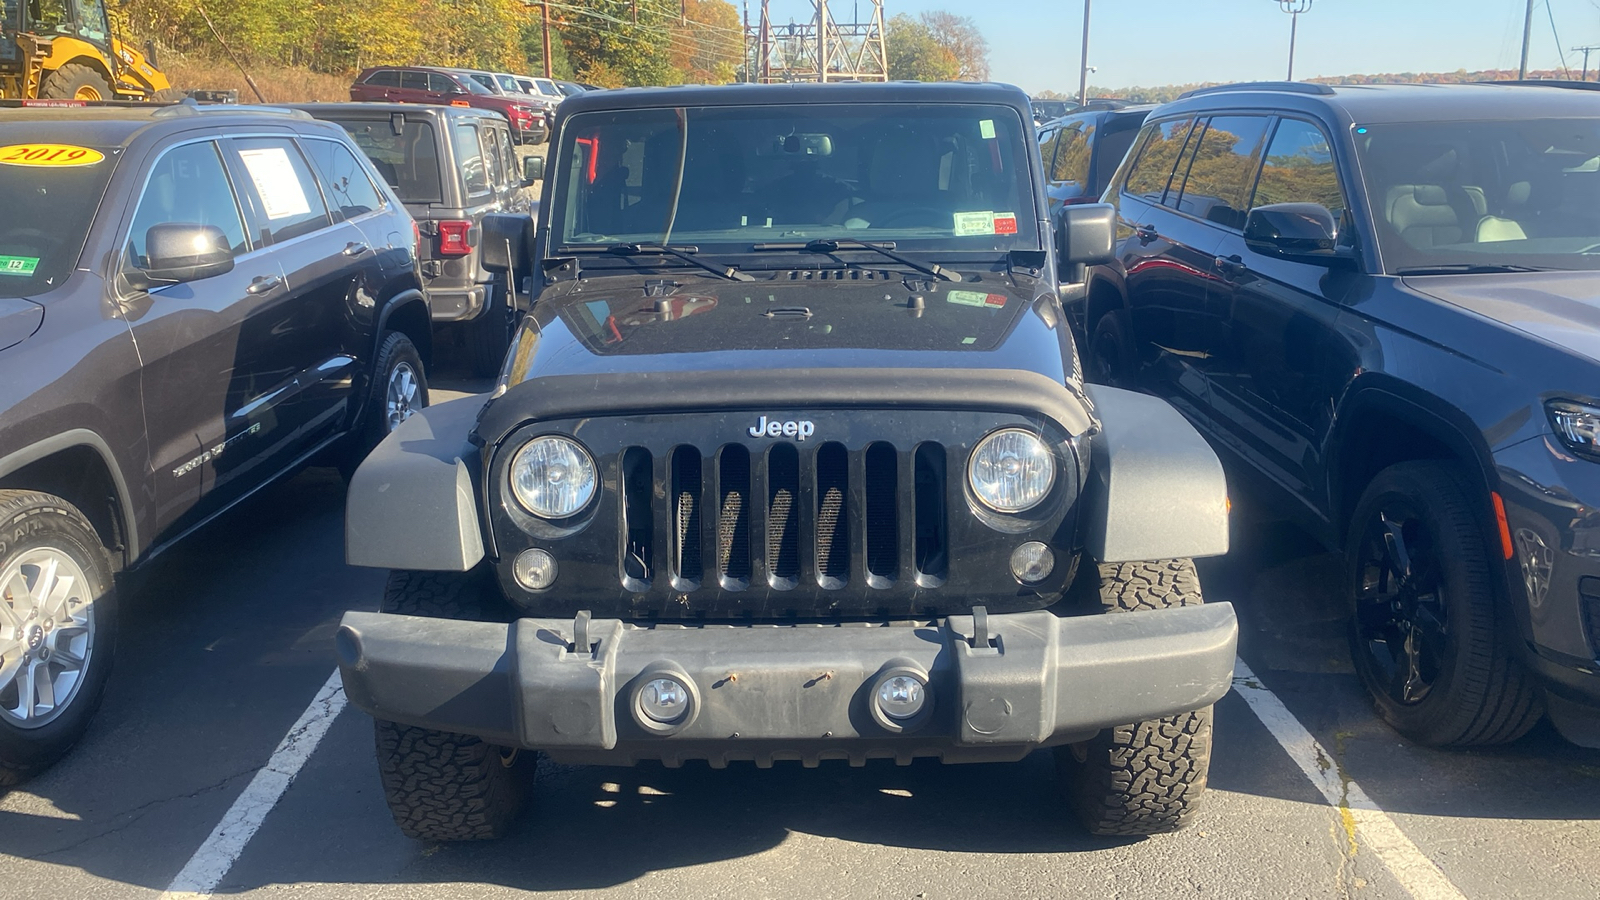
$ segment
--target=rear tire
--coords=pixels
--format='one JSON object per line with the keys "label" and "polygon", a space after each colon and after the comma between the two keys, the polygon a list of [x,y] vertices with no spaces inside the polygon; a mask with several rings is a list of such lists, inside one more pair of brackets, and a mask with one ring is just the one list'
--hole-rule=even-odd
{"label": "rear tire", "polygon": [[477,317],[465,323],[465,336],[470,368],[475,376],[485,378],[498,376],[510,345],[513,328],[507,293],[503,285],[497,281],[491,283],[486,289],[485,307]]}
{"label": "rear tire", "polygon": [[362,413],[364,420],[358,427],[353,441],[336,461],[341,472],[348,478],[375,447],[406,419],[429,405],[427,376],[420,355],[408,336],[398,331],[388,331],[381,339],[373,368],[368,400]]}
{"label": "rear tire", "polygon": [[1490,539],[1482,513],[1473,507],[1469,477],[1458,466],[1432,460],[1401,463],[1381,471],[1365,489],[1353,515],[1345,547],[1352,661],[1380,716],[1401,734],[1420,744],[1441,747],[1483,746],[1508,742],[1523,736],[1543,714],[1542,700],[1531,675],[1513,656],[1509,636],[1515,626],[1500,615],[1490,556]]}
{"label": "rear tire", "polygon": [[[1206,787],[1211,750],[1212,706],[1203,709],[1107,729],[1085,742],[1054,748],[1057,769],[1073,812],[1090,832],[1099,835],[1150,835],[1171,833],[1190,823]],[[1152,611],[1202,603],[1199,579],[1191,560],[1175,560],[1100,565],[1097,570],[1085,569],[1079,577],[1091,591],[1096,575],[1102,613]]]}
{"label": "rear tire", "polygon": [[[112,665],[116,622],[116,596],[110,558],[92,526],[74,506],[58,497],[35,492],[0,490],[0,708],[0,788],[18,785],[64,756],[86,731],[102,699]],[[39,592],[48,577],[57,587]],[[48,700],[40,690],[49,678]]]}
{"label": "rear tire", "polygon": [[[381,721],[375,723],[376,754],[385,797],[399,829],[410,838],[431,841],[493,840],[504,835],[515,821],[531,789],[536,767],[535,752],[494,746],[477,737]],[[381,609],[386,613],[478,621],[507,621],[510,615],[484,570],[465,573],[396,571],[391,572]]]}
{"label": "rear tire", "polygon": [[41,98],[48,99],[111,100],[116,99],[111,85],[103,75],[88,65],[77,63],[69,63],[58,68],[44,79],[39,92]]}

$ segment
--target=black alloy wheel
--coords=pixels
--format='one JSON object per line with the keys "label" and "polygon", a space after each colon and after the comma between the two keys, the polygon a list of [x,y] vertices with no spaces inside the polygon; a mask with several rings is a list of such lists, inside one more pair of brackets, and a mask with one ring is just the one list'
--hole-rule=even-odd
{"label": "black alloy wheel", "polygon": [[1356,648],[1364,668],[1376,675],[1391,700],[1404,706],[1424,702],[1454,655],[1437,542],[1428,521],[1422,518],[1407,497],[1390,495],[1369,520],[1357,551]]}

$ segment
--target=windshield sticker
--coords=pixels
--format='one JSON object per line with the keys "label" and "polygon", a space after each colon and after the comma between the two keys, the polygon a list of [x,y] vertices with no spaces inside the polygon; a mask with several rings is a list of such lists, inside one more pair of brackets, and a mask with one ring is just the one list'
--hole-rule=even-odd
{"label": "windshield sticker", "polygon": [[39,258],[35,257],[7,256],[0,254],[0,275],[31,277],[37,269]]}
{"label": "windshield sticker", "polygon": [[105,159],[104,154],[90,148],[70,145],[47,143],[30,143],[0,147],[0,164],[35,167],[76,167],[93,165]]}
{"label": "windshield sticker", "polygon": [[953,230],[955,236],[991,235],[995,233],[995,214],[991,211],[954,213],[954,225]]}
{"label": "windshield sticker", "polygon": [[239,153],[263,202],[267,219],[272,220],[308,214],[310,207],[297,173],[284,147],[270,147],[244,150]]}
{"label": "windshield sticker", "polygon": [[1003,308],[1006,302],[1006,296],[999,294],[987,293],[979,291],[952,290],[946,294],[947,302],[969,306],[991,308]]}
{"label": "windshield sticker", "polygon": [[996,139],[996,131],[994,121],[989,119],[985,119],[979,121],[980,130],[980,134],[983,139]]}
{"label": "windshield sticker", "polygon": [[1018,233],[1018,228],[1015,214],[1010,212],[995,213],[993,219],[994,233],[1000,235],[1014,235]]}

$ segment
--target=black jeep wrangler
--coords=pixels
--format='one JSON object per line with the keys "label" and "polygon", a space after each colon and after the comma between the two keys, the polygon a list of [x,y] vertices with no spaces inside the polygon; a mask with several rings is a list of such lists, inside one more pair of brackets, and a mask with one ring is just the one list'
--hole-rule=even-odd
{"label": "black jeep wrangler", "polygon": [[1206,784],[1213,703],[1230,687],[1237,627],[1229,604],[1203,604],[1191,558],[1225,552],[1227,505],[1222,469],[1202,438],[1162,400],[1084,383],[1061,301],[1081,290],[1083,267],[1108,259],[1113,225],[1109,207],[1069,206],[1051,224],[1027,97],[996,85],[845,85],[608,90],[562,103],[543,200],[547,224],[531,247],[523,219],[486,219],[485,262],[531,275],[539,290],[492,393],[422,410],[369,457],[350,482],[346,548],[351,564],[394,569],[380,613],[348,612],[336,638],[347,696],[375,717],[382,783],[401,830],[433,841],[495,837],[512,820],[539,751],[558,761],[609,764],[799,760],[1008,761],[1054,747],[1073,808],[1095,832],[1143,835],[1184,825]]}

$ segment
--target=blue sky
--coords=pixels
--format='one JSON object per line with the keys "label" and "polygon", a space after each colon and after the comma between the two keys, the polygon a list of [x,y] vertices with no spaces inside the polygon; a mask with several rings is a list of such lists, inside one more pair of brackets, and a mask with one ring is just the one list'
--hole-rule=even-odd
{"label": "blue sky", "polygon": [[[1212,81],[1281,79],[1285,73],[1290,21],[1274,0],[1094,0],[1089,64],[1099,67],[1089,81],[1107,87]],[[1514,68],[1519,57],[1524,0],[1315,0],[1312,11],[1300,18],[1295,76]],[[1014,83],[1031,92],[1048,88],[1075,94],[1082,22],[1082,0],[885,0],[886,14],[944,9],[975,19],[990,43],[993,79]],[[1530,68],[1553,68],[1560,64],[1557,49],[1600,43],[1600,0],[1536,0]],[[811,5],[800,0],[773,0],[774,19],[805,18]],[[852,13],[852,0],[830,0],[836,18],[847,21]],[[1565,53],[1576,78],[1581,62],[1581,54]],[[1561,44],[1553,39],[1545,2],[1553,13]],[[1600,53],[1593,53],[1590,69],[1600,66]]]}

